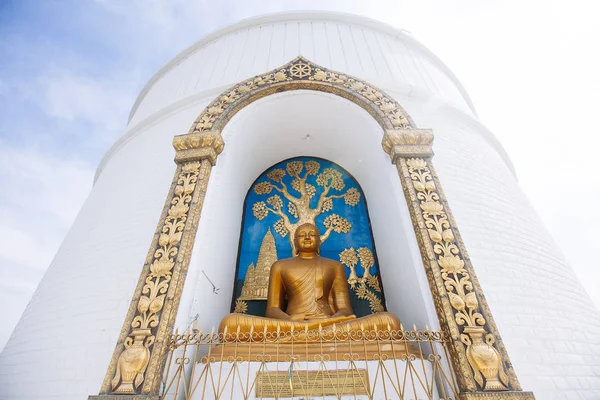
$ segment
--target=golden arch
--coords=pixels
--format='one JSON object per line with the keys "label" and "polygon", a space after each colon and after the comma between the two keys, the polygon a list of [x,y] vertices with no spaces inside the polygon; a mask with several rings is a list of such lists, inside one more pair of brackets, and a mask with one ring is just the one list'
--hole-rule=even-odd
{"label": "golden arch", "polygon": [[[120,394],[136,394],[159,396],[162,375],[198,225],[212,167],[224,147],[221,130],[237,112],[254,101],[272,94],[292,90],[312,90],[332,93],[351,101],[364,108],[384,129],[382,144],[398,171],[419,245],[441,327],[452,339],[450,356],[462,398],[533,399],[532,393],[522,391],[486,301],[447,203],[431,161],[433,134],[430,130],[419,130],[403,108],[391,97],[372,85],[353,77],[321,67],[300,56],[289,63],[275,70],[239,83],[221,94],[203,110],[186,135],[176,136],[173,141],[177,168],[143,269],[99,395],[89,398],[109,400]],[[485,347],[487,354],[494,353],[493,365],[480,366],[469,358],[475,346]],[[432,232],[431,215],[444,220],[441,232]],[[448,256],[435,251],[442,242],[453,248]],[[463,318],[461,313],[468,308],[477,318]],[[491,390],[504,392],[495,394],[483,393]],[[456,277],[456,285],[446,282]],[[124,368],[132,372],[125,375]]]}
{"label": "golden arch", "polygon": [[287,64],[274,70],[239,83],[224,92],[203,110],[190,129],[190,134],[212,131],[220,132],[232,117],[245,106],[259,99],[275,93],[293,90],[311,90],[332,93],[352,101],[363,108],[372,115],[384,130],[401,129],[416,129],[415,125],[404,109],[390,96],[379,89],[357,78],[327,69],[317,65],[300,56]]}

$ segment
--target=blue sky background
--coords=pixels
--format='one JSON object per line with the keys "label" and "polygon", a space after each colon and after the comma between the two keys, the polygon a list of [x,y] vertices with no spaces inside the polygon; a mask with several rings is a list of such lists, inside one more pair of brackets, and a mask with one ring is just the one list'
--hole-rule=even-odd
{"label": "blue sky background", "polygon": [[500,2],[473,0],[318,0],[229,0],[217,1],[167,0],[0,0],[0,321],[0,349],[4,345],[91,188],[94,170],[105,151],[125,129],[128,113],[139,91],[158,68],[207,33],[245,17],[286,10],[321,9],[358,13],[407,30],[440,57],[455,72],[471,96],[482,121],[496,134],[513,160],[522,186],[594,300],[600,305],[600,274],[593,250],[599,248],[595,239],[600,219],[600,181],[597,176],[598,127],[597,114],[600,107],[600,56],[598,52],[600,3],[582,0],[507,0]]}

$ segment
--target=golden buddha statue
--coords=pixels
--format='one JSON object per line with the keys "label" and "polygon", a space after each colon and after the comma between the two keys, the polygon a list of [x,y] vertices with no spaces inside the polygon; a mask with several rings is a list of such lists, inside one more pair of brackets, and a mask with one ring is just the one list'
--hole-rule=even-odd
{"label": "golden buddha statue", "polygon": [[[262,317],[240,314],[230,314],[223,319],[218,332],[233,332],[248,333],[252,330],[257,333],[266,332],[281,332],[302,331],[318,329],[331,330],[335,324],[342,329],[374,331],[375,330],[400,330],[400,323],[397,317],[390,313],[382,312],[358,318],[352,312],[345,270],[342,264],[334,260],[319,256],[320,234],[315,224],[306,223],[296,229],[294,237],[297,253],[294,257],[277,261],[271,267],[269,280],[266,315]],[[289,300],[285,309],[283,309],[285,299]]]}

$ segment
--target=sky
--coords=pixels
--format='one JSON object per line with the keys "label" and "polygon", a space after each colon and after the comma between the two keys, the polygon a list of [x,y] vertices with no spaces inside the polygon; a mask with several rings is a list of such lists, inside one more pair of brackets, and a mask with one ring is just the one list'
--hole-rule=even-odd
{"label": "sky", "polygon": [[0,349],[4,345],[90,191],[95,170],[102,156],[125,129],[130,108],[142,87],[161,66],[205,34],[246,17],[287,10],[332,10],[364,15],[408,31],[443,60],[457,76],[473,100],[481,121],[495,134],[510,155],[521,186],[596,305],[600,308],[600,275],[595,236],[600,222],[600,182],[597,164],[600,100],[600,55],[598,51],[600,3],[592,0],[503,0],[340,0],[222,0],[218,1],[166,0],[0,0],[0,322]]}

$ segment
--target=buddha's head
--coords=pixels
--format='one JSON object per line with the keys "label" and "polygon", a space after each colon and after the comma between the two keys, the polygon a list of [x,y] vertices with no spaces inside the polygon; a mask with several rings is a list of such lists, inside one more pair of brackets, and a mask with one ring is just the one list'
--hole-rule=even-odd
{"label": "buddha's head", "polygon": [[307,253],[311,252],[318,253],[321,243],[320,238],[320,234],[318,228],[314,224],[310,223],[306,223],[299,226],[296,230],[294,234],[294,240],[296,248],[296,253],[302,252]]}

